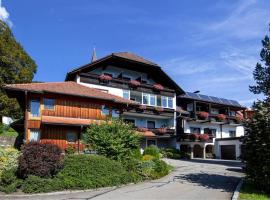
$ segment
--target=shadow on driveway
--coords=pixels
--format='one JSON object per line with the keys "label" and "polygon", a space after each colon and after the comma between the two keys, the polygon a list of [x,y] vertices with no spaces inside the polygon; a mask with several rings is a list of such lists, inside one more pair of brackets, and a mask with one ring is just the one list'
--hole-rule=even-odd
{"label": "shadow on driveway", "polygon": [[208,189],[219,189],[225,192],[233,192],[240,179],[239,177],[232,176],[228,176],[216,174],[202,173],[193,173],[185,175],[177,176],[174,177],[174,181],[176,182],[178,181],[184,184],[189,183],[190,183],[202,186]]}
{"label": "shadow on driveway", "polygon": [[241,161],[231,160],[227,160],[211,159],[199,159],[195,158],[197,159],[183,160],[187,162],[198,163],[209,164],[222,165],[230,167],[242,167],[244,165]]}

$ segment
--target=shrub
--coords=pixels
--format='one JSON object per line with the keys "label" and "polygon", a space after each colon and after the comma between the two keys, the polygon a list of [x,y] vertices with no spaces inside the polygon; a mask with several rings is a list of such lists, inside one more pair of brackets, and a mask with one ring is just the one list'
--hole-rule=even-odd
{"label": "shrub", "polygon": [[19,151],[13,148],[9,148],[3,149],[5,148],[0,148],[0,178],[1,178],[3,171],[12,169],[17,168],[18,164]]}
{"label": "shrub", "polygon": [[156,145],[151,145],[147,147],[146,147],[143,153],[143,155],[150,155],[158,159],[160,158],[159,150],[158,147],[154,146]]}
{"label": "shrub", "polygon": [[130,156],[133,149],[137,149],[139,147],[140,137],[134,130],[131,124],[127,124],[120,120],[111,120],[113,121],[108,121],[100,125],[95,124],[91,124],[84,135],[83,139],[86,144],[90,144],[99,154],[116,160],[120,160],[125,159]]}
{"label": "shrub", "polygon": [[20,184],[20,180],[17,179],[16,174],[15,174],[17,169],[15,168],[11,168],[13,169],[4,170],[0,180],[0,191],[7,193],[9,193],[16,192],[17,188]]}
{"label": "shrub", "polygon": [[199,139],[199,135],[201,134],[196,134],[194,133],[190,135],[190,140],[195,141]]}
{"label": "shrub", "polygon": [[68,155],[75,154],[76,150],[73,146],[69,145],[68,146],[65,150],[65,153]]}
{"label": "shrub", "polygon": [[154,178],[159,178],[164,176],[168,174],[170,169],[169,170],[169,165],[168,165],[162,160],[154,159],[153,162],[155,163],[154,168],[154,170],[151,175],[153,179]]}
{"label": "shrub", "polygon": [[55,191],[63,189],[63,187],[60,179],[54,178],[53,179],[49,178],[42,178],[37,176],[29,175],[22,184],[22,191],[26,193],[35,193],[48,192]]}
{"label": "shrub", "polygon": [[144,155],[142,158],[143,161],[146,161],[153,160],[155,157],[151,155]]}
{"label": "shrub", "polygon": [[142,156],[140,148],[135,148],[137,149],[133,149],[131,152],[131,153],[130,157],[135,159],[140,160],[142,159]]}
{"label": "shrub", "polygon": [[70,155],[66,156],[63,169],[57,176],[62,182],[65,189],[82,189],[103,187],[123,184],[134,181],[133,176],[129,173],[126,170],[122,164],[116,161],[106,158],[102,156],[86,155]]}
{"label": "shrub", "polygon": [[19,158],[19,165],[18,170],[20,177],[25,178],[29,175],[33,175],[41,177],[51,177],[57,173],[63,166],[63,157],[61,154],[61,149],[57,146],[53,144],[43,144],[35,142],[31,142],[23,146],[22,150],[22,154]]}
{"label": "shrub", "polygon": [[179,149],[173,148],[166,148],[168,149],[164,149],[163,152],[163,156],[167,158],[175,159],[179,159],[181,158],[181,154]]}
{"label": "shrub", "polygon": [[199,137],[200,142],[201,141],[205,141],[209,140],[209,135],[207,134],[200,134]]}

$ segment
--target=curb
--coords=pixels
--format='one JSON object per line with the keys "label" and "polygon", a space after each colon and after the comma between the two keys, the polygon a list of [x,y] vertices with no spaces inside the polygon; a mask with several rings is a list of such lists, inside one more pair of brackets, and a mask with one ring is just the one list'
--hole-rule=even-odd
{"label": "curb", "polygon": [[238,187],[236,187],[232,197],[231,200],[238,200],[239,194],[241,188],[243,183],[243,180],[242,177],[237,186]]}

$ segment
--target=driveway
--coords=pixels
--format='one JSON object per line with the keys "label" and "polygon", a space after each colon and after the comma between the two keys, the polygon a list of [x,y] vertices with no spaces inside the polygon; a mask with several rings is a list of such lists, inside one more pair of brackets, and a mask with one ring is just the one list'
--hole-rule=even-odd
{"label": "driveway", "polygon": [[231,199],[232,194],[240,178],[245,175],[241,171],[241,163],[237,161],[204,160],[195,159],[190,161],[176,160],[170,160],[165,160],[176,168],[170,175],[158,180],[131,185],[119,188],[109,188],[93,191],[71,193],[69,194],[45,195],[10,198],[8,199],[39,199],[44,200],[67,199],[88,200],[92,199],[97,200],[104,200],[111,199],[115,200],[150,199],[155,199],[159,200],[168,199],[207,200],[211,199],[216,200],[227,200]]}

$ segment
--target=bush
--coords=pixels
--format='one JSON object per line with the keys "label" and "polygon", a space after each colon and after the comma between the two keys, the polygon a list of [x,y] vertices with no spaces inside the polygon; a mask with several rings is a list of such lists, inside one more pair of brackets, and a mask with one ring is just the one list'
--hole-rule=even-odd
{"label": "bush", "polygon": [[17,179],[16,174],[16,168],[11,169],[5,170],[4,169],[2,176],[0,180],[0,191],[7,193],[17,192],[16,191],[18,186],[20,185],[21,181]]}
{"label": "bush", "polygon": [[169,148],[162,150],[162,153],[164,157],[172,159],[180,159],[181,157],[181,153],[179,149],[173,148]]}
{"label": "bush", "polygon": [[22,149],[22,154],[19,158],[19,165],[18,169],[19,175],[20,177],[25,178],[29,175],[33,175],[41,177],[51,177],[57,173],[63,166],[63,156],[60,154],[62,153],[61,149],[57,146],[53,144],[43,144],[35,142],[25,144]]}
{"label": "bush", "polygon": [[68,146],[65,150],[65,153],[68,155],[75,154],[76,150],[73,146],[69,145]]}
{"label": "bush", "polygon": [[87,155],[69,155],[71,156],[66,156],[63,170],[56,176],[61,180],[63,185],[65,189],[82,189],[104,187],[109,186],[113,186],[123,184],[134,181],[133,176],[129,173],[126,170],[122,164],[113,160],[101,156]]}
{"label": "bush", "polygon": [[153,160],[155,157],[151,155],[144,155],[142,158],[143,161],[146,161]]}
{"label": "bush", "polygon": [[158,147],[157,147],[153,145],[148,146],[150,147],[146,147],[143,153],[143,155],[150,155],[158,159],[160,158],[159,150]]}
{"label": "bush", "polygon": [[99,125],[95,124],[91,124],[84,135],[83,139],[85,143],[90,145],[97,151],[99,155],[102,155],[111,158],[115,160],[122,160],[127,158],[131,156],[132,149],[136,149],[139,147],[140,137],[134,130],[131,124],[127,124],[120,120],[111,120],[113,121],[108,121]]}
{"label": "bush", "polygon": [[154,159],[153,162],[155,163],[154,167],[154,171],[152,173],[152,177],[155,178],[159,178],[164,176],[168,174],[170,170],[169,168],[169,164],[168,166],[163,160]]}
{"label": "bush", "polygon": [[143,159],[142,158],[142,155],[140,149],[139,148],[135,148],[137,149],[133,149],[131,152],[131,156],[130,154],[131,158],[133,158],[139,160]]}
{"label": "bush", "polygon": [[26,193],[35,193],[48,192],[55,191],[63,189],[62,184],[60,180],[56,178],[50,179],[52,178],[42,178],[37,176],[29,175],[22,184],[22,191]]}
{"label": "bush", "polygon": [[13,148],[9,148],[3,149],[5,148],[0,148],[0,179],[4,170],[5,171],[12,169],[17,168],[18,164],[19,151]]}

